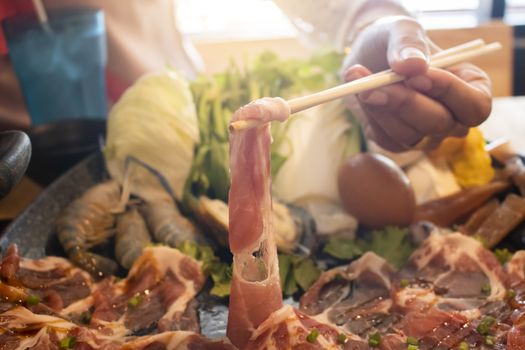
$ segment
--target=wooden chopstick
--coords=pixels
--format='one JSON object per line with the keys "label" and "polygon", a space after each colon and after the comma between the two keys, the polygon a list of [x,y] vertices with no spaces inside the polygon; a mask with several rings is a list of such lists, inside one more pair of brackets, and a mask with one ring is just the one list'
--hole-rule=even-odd
{"label": "wooden chopstick", "polygon": [[[359,93],[387,85],[402,81],[405,77],[396,73],[389,69],[375,74],[308,95],[291,99],[287,101],[290,108],[290,113],[293,114],[310,108],[342,97]],[[444,68],[460,62],[464,61],[499,50],[502,45],[498,42],[485,45],[483,40],[478,39],[448,49],[437,53],[431,56],[429,64],[431,67]],[[243,120],[230,123],[230,131],[232,132],[257,126],[260,122],[256,120]]]}

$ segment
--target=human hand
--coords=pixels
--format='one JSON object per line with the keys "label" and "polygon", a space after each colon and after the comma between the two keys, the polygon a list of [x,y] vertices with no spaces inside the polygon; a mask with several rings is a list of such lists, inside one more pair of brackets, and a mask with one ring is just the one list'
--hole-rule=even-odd
{"label": "human hand", "polygon": [[358,95],[357,100],[364,114],[361,118],[367,136],[389,151],[400,152],[422,145],[426,149],[432,149],[438,146],[444,138],[451,136],[465,136],[468,132],[469,127],[477,126],[490,115],[492,99],[490,78],[481,69],[471,64],[463,63],[452,66],[446,70],[428,67],[428,58],[431,52],[439,51],[436,45],[432,43],[419,23],[412,18],[404,16],[392,16],[383,18],[366,27],[358,36],[343,66],[343,77],[345,81],[351,81],[388,68],[407,77],[405,81],[365,92]]}

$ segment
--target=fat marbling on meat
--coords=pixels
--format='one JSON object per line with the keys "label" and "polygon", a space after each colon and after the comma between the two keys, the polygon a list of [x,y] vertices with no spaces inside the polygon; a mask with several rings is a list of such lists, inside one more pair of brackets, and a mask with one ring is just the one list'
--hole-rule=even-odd
{"label": "fat marbling on meat", "polygon": [[383,259],[369,252],[347,266],[335,268],[324,273],[320,278],[300,299],[301,311],[318,321],[332,324],[365,340],[380,336],[380,349],[407,349],[407,342],[416,342],[418,349],[455,349],[466,346],[470,349],[495,348],[513,350],[525,349],[525,289],[523,253],[519,251],[504,268],[492,252],[486,249],[477,240],[459,233],[432,233],[412,255],[408,262],[400,271],[394,272]]}
{"label": "fat marbling on meat", "polygon": [[271,195],[270,162],[270,150],[271,138],[269,122],[273,120],[284,120],[291,114],[287,103],[279,98],[265,98],[253,102],[237,110],[232,117],[232,122],[251,120],[260,121],[260,124],[254,127],[234,132],[230,136],[230,163],[231,185],[229,195],[229,246],[234,258],[227,334],[234,344],[242,348],[259,325],[282,306],[282,293],[279,278],[276,244],[274,240],[271,219],[272,202]]}
{"label": "fat marbling on meat", "polygon": [[[4,301],[0,303],[0,348],[8,350],[37,349],[58,349],[71,338],[79,349],[178,349],[233,349],[232,345],[222,340],[212,341],[198,334],[199,328],[195,297],[204,284],[205,278],[201,270],[201,263],[175,249],[159,246],[146,248],[140,258],[136,261],[125,279],[107,278],[95,284],[90,275],[75,267],[66,260],[58,257],[47,257],[43,259],[33,260],[20,257],[15,246],[10,246],[0,264],[0,295]],[[54,292],[55,300],[52,304],[46,296]],[[85,279],[79,283],[78,274]]]}

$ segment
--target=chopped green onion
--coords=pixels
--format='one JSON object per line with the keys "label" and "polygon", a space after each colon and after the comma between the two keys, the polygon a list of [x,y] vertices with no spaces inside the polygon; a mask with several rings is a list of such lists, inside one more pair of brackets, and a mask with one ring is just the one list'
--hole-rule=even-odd
{"label": "chopped green onion", "polygon": [[62,349],[72,349],[74,346],[76,342],[76,338],[73,336],[69,336],[71,337],[66,337],[61,340],[60,339],[59,346]]}
{"label": "chopped green onion", "polygon": [[486,247],[487,246],[487,242],[485,238],[482,236],[478,234],[475,234],[475,235],[471,237],[475,239],[484,246]]}
{"label": "chopped green onion", "polygon": [[92,316],[91,312],[87,311],[81,313],[80,318],[81,322],[85,324],[89,324],[91,321]]}
{"label": "chopped green onion", "polygon": [[407,350],[418,350],[418,346],[416,345],[410,344],[407,346]]}
{"label": "chopped green onion", "polygon": [[478,325],[476,329],[478,333],[482,335],[486,335],[488,334],[490,329],[496,321],[496,319],[494,317],[490,316],[485,316],[481,321],[479,325]]}
{"label": "chopped green onion", "polygon": [[400,282],[400,287],[403,288],[408,287],[410,283],[408,279],[402,279]]}
{"label": "chopped green onion", "polygon": [[133,297],[129,299],[128,304],[128,306],[132,307],[136,307],[140,304],[142,300],[141,296],[137,294]]}
{"label": "chopped green onion", "polygon": [[490,283],[486,283],[482,286],[481,291],[482,293],[486,294],[490,294],[491,292],[491,287]]}
{"label": "chopped green onion", "polygon": [[486,345],[491,347],[495,345],[496,339],[495,337],[491,335],[487,335],[485,338],[485,345]]}
{"label": "chopped green onion", "polygon": [[26,301],[27,305],[31,305],[31,306],[39,304],[41,300],[39,296],[35,295],[28,295],[26,299]]}
{"label": "chopped green onion", "polygon": [[406,343],[409,345],[414,345],[418,346],[419,344],[418,339],[414,337],[409,337],[411,336],[407,337]]}
{"label": "chopped green onion", "polygon": [[337,336],[337,339],[338,343],[342,344],[346,343],[347,339],[347,336],[345,334],[341,333]]}
{"label": "chopped green onion", "polygon": [[308,335],[306,339],[309,343],[315,343],[319,335],[319,331],[316,329],[312,329],[312,330]]}
{"label": "chopped green onion", "polygon": [[461,342],[458,348],[458,350],[469,350],[469,346],[467,342]]}
{"label": "chopped green onion", "polygon": [[494,252],[495,257],[497,258],[502,265],[506,264],[512,258],[513,254],[506,248],[502,249],[496,249]]}
{"label": "chopped green onion", "polygon": [[369,338],[368,342],[369,346],[374,347],[378,347],[380,344],[380,339],[381,337],[379,333],[372,334]]}
{"label": "chopped green onion", "polygon": [[514,290],[510,289],[506,291],[506,296],[508,299],[512,299],[515,298],[516,294],[516,292]]}

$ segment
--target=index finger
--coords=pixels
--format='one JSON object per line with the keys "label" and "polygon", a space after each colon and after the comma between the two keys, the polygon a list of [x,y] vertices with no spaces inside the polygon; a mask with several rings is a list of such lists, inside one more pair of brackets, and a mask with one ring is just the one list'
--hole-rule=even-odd
{"label": "index finger", "polygon": [[406,84],[410,87],[434,99],[439,101],[451,111],[455,119],[460,123],[467,126],[477,126],[489,116],[492,107],[491,84],[489,77],[480,69],[473,65],[464,63],[450,68],[446,70],[435,68],[430,68],[425,74],[410,78],[406,80]]}

